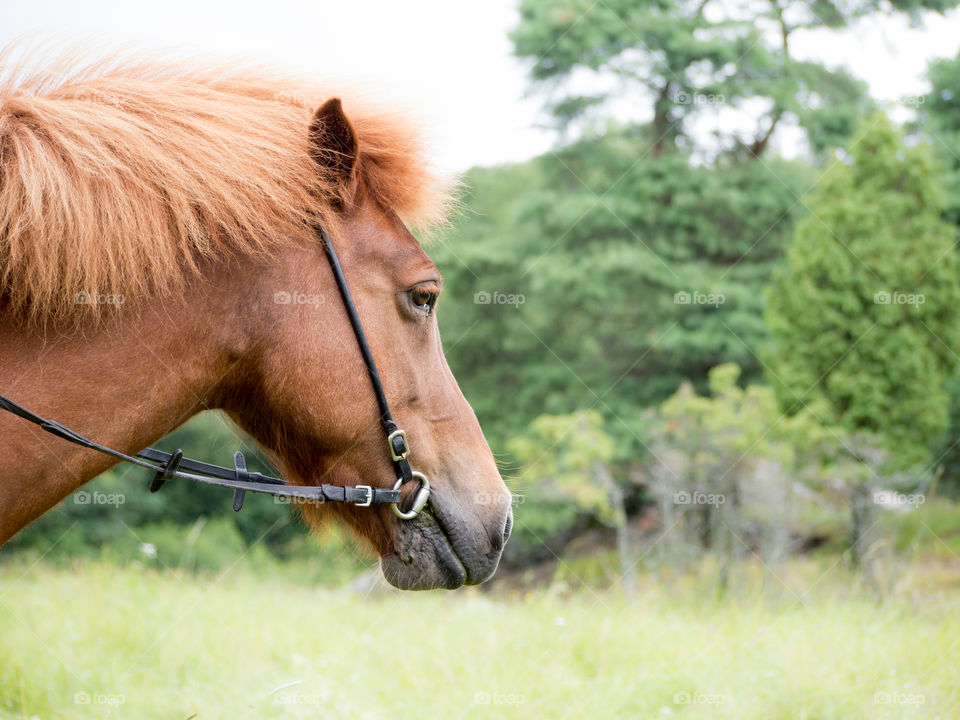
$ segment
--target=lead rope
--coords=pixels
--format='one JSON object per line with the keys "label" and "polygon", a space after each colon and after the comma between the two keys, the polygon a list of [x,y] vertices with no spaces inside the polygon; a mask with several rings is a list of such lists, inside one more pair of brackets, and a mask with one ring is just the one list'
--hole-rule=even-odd
{"label": "lead rope", "polygon": [[[373,386],[392,461],[398,477],[392,489],[376,488],[368,485],[340,486],[325,484],[314,486],[289,485],[282,479],[247,471],[244,455],[238,450],[234,456],[234,469],[184,458],[181,449],[169,454],[151,447],[131,456],[95,442],[59,423],[42,417],[0,394],[0,408],[17,416],[64,440],[155,472],[150,485],[150,492],[157,492],[169,478],[179,477],[200,483],[234,489],[233,507],[236,512],[242,508],[246,491],[300,499],[320,503],[330,502],[347,503],[360,507],[368,507],[375,504],[390,504],[394,513],[404,520],[413,518],[425,507],[430,495],[430,483],[425,475],[411,469],[408,458],[410,451],[405,432],[398,427],[391,415],[380,378],[341,267],[329,236],[323,226],[317,226]],[[415,479],[421,482],[409,511],[400,509],[402,485]]]}

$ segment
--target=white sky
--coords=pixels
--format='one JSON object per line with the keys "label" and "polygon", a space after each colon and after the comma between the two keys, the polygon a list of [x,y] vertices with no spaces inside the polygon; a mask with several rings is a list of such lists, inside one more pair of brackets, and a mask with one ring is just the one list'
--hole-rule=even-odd
{"label": "white sky", "polygon": [[[127,0],[0,0],[0,45],[29,32],[42,39],[99,41],[108,46],[131,45],[152,49],[171,48],[247,58],[298,71],[362,81],[372,94],[394,98],[417,110],[427,121],[435,144],[435,159],[441,167],[458,171],[476,164],[490,164],[526,159],[551,147],[553,135],[537,126],[542,123],[537,99],[524,99],[527,83],[524,67],[512,57],[507,34],[516,22],[516,0],[405,0],[337,0],[165,0],[150,3]],[[928,58],[954,56],[960,48],[960,14],[953,12],[946,19],[931,15],[923,30],[910,29],[902,19],[872,19],[843,34],[809,33],[794,39],[796,54],[844,65],[868,82],[875,98],[892,102],[927,91],[922,78]]]}

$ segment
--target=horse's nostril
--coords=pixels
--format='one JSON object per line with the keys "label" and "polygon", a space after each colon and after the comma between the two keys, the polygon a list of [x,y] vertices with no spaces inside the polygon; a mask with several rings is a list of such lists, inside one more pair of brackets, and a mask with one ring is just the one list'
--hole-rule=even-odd
{"label": "horse's nostril", "polygon": [[513,521],[512,511],[508,511],[504,523],[504,525],[501,532],[493,536],[491,543],[493,550],[497,552],[502,550],[511,534]]}

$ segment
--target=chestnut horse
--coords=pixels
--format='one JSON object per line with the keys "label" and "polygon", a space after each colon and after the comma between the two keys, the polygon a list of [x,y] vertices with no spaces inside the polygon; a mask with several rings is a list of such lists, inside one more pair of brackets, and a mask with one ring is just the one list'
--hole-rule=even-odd
{"label": "chestnut horse", "polygon": [[[386,507],[302,507],[311,524],[332,513],[373,545],[387,581],[402,589],[453,588],[491,578],[512,525],[510,498],[479,425],[445,361],[434,310],[443,285],[439,272],[403,222],[428,223],[443,215],[445,195],[425,163],[414,128],[386,109],[351,104],[349,116],[331,92],[259,71],[113,60],[76,68],[76,60],[57,60],[40,69],[13,68],[0,88],[0,393],[105,445],[131,454],[149,445],[201,410],[222,409],[272,456],[290,483],[393,486],[395,479],[371,385],[315,225],[321,221],[333,238],[395,417],[409,438],[412,464],[432,481],[430,504],[414,520],[402,521]],[[117,461],[60,440],[4,412],[0,421],[0,543]]]}

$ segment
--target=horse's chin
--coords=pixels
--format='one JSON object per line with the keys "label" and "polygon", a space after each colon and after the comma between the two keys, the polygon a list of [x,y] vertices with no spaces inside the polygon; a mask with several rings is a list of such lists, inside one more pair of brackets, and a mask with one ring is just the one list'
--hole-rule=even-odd
{"label": "horse's chin", "polygon": [[468,572],[439,523],[429,511],[423,511],[415,518],[401,524],[394,542],[394,551],[381,556],[381,569],[385,578],[391,585],[404,590],[457,589],[468,581]]}

